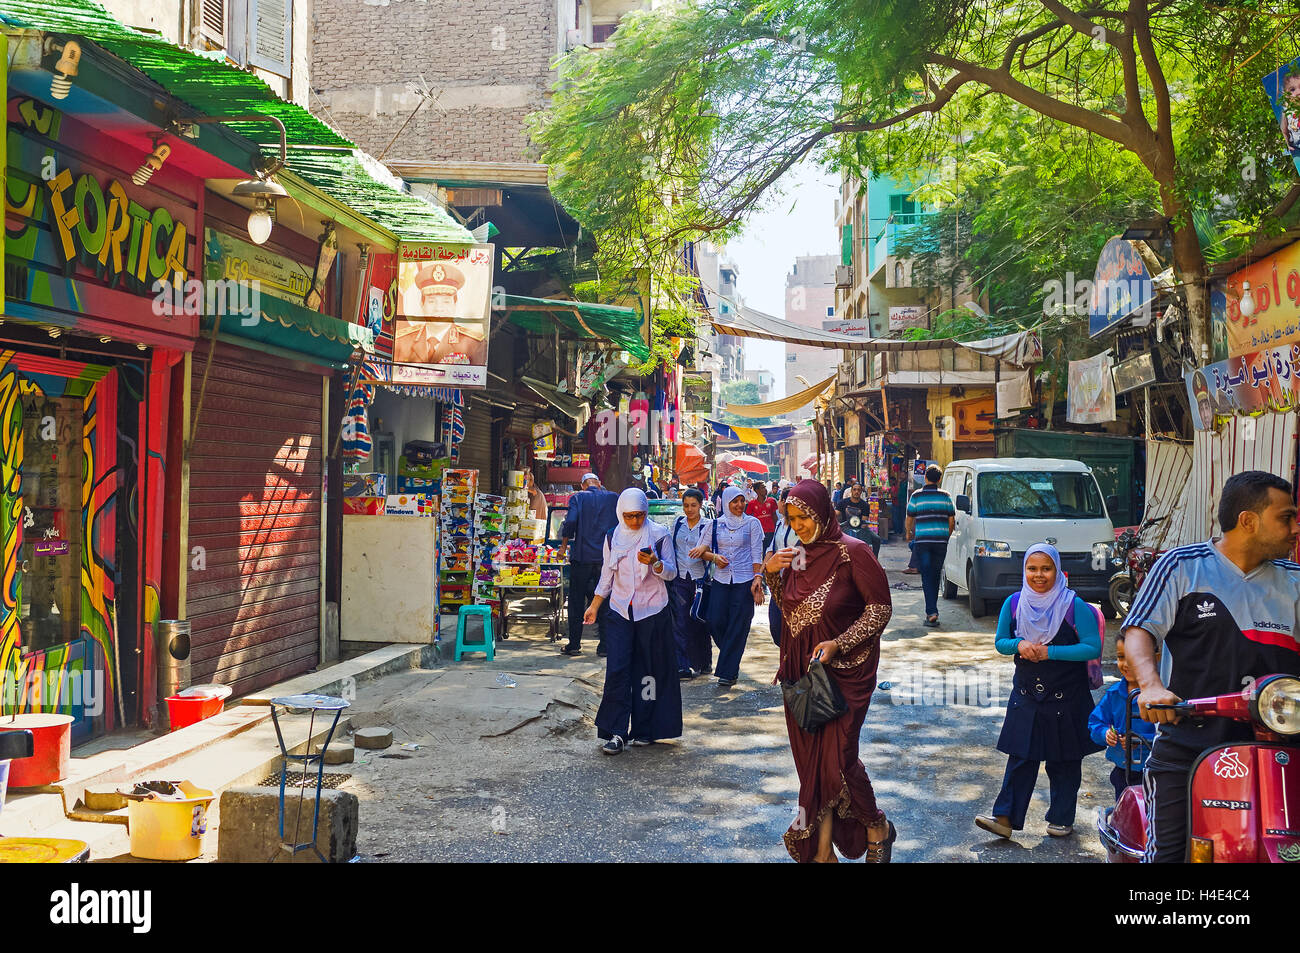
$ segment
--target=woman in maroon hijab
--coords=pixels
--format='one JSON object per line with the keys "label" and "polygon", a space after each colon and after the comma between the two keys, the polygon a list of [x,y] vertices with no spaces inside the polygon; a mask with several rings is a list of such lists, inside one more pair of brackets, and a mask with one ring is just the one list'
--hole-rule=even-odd
{"label": "woman in maroon hijab", "polygon": [[834,847],[849,859],[865,855],[868,863],[889,863],[897,832],[877,805],[868,775],[858,756],[859,737],[876,682],[881,636],[893,611],[887,578],[867,543],[842,534],[827,489],[819,482],[805,479],[791,489],[785,505],[786,520],[799,538],[802,546],[773,552],[765,564],[768,585],[780,606],[784,622],[778,680],[793,683],[806,673],[814,656],[821,660],[845,697],[849,712],[810,733],[801,729],[787,711],[787,729],[800,782],[799,815],[783,839],[795,861],[836,862]]}

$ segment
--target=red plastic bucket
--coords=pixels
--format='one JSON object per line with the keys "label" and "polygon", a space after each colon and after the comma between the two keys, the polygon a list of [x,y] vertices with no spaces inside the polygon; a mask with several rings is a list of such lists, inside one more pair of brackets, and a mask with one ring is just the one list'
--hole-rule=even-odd
{"label": "red plastic bucket", "polygon": [[0,730],[29,730],[33,733],[34,755],[29,758],[15,760],[10,764],[9,787],[14,789],[54,784],[66,777],[70,753],[70,734],[73,716],[50,713],[27,713],[14,716],[0,716]]}
{"label": "red plastic bucket", "polygon": [[186,696],[173,695],[165,699],[168,706],[171,731],[178,730],[220,713],[224,706],[224,699],[220,697]]}

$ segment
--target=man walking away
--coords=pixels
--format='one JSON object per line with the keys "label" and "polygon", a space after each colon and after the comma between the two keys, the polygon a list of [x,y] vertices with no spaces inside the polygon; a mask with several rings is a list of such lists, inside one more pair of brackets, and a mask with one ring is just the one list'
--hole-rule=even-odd
{"label": "man walking away", "polygon": [[[582,478],[582,491],[570,497],[568,512],[561,527],[562,552],[567,551],[569,540],[573,539],[573,549],[570,560],[570,585],[568,603],[568,642],[561,654],[572,656],[580,654],[584,610],[593,598],[601,574],[603,548],[607,534],[618,525],[617,505],[618,495],[602,488],[597,474],[587,473]],[[603,605],[597,615],[598,640],[597,655],[603,657],[605,653],[604,640],[608,605]]]}
{"label": "man walking away", "polygon": [[907,506],[906,529],[907,538],[912,541],[923,588],[926,614],[925,625],[936,628],[939,624],[937,606],[938,590],[949,539],[955,527],[955,506],[949,494],[938,487],[943,473],[936,465],[926,469],[926,485],[913,495]]}

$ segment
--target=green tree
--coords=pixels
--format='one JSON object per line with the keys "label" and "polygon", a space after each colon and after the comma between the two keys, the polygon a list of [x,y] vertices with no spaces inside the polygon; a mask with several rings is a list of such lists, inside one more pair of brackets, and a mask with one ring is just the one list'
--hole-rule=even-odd
{"label": "green tree", "polygon": [[[1288,12],[1188,0],[1138,0],[1077,10],[1061,0],[973,3],[963,0],[701,0],[627,17],[613,49],[568,59],[553,109],[539,119],[536,136],[556,176],[556,192],[617,259],[650,260],[701,234],[725,239],[795,163],[810,155],[832,168],[848,168],[864,180],[874,173],[927,173],[979,127],[985,111],[1011,101],[1049,127],[1076,130],[1070,149],[1129,155],[1136,194],[1144,192],[1173,226],[1171,257],[1189,316],[1193,353],[1209,342],[1207,260],[1195,227],[1198,211],[1250,237],[1275,228],[1300,194],[1259,77],[1300,53]],[[1009,167],[1017,156],[999,153]]]}
{"label": "green tree", "polygon": [[[745,380],[728,382],[721,388],[721,394],[724,404],[744,405],[761,403],[758,386],[753,382]],[[778,423],[774,418],[755,418],[741,417],[724,411],[720,413],[720,421],[731,425],[748,426],[766,426]]]}

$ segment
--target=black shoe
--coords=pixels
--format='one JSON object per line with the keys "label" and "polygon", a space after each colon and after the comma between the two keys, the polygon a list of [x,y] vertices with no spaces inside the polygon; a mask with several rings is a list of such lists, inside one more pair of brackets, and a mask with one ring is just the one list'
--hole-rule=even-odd
{"label": "black shoe", "polygon": [[678,671],[680,681],[681,680],[689,680],[694,678],[696,674],[691,668],[683,668]]}
{"label": "black shoe", "polygon": [[696,670],[696,675],[711,675],[713,671],[713,667],[711,665],[702,669]]}
{"label": "black shoe", "polygon": [[717,686],[724,688],[730,688],[734,686],[736,682],[736,679],[727,679],[717,678]]}
{"label": "black shoe", "polygon": [[597,656],[603,658],[607,655],[604,644],[600,643],[597,647],[596,652]]}
{"label": "black shoe", "polygon": [[561,654],[568,656],[576,656],[582,653],[579,647],[567,645],[561,649]]}
{"label": "black shoe", "polygon": [[602,753],[606,755],[615,755],[620,754],[624,751],[625,745],[623,739],[616,735],[605,743],[601,748]]}

